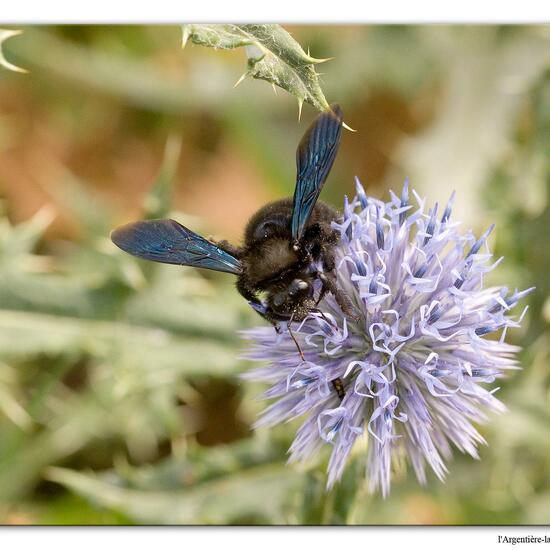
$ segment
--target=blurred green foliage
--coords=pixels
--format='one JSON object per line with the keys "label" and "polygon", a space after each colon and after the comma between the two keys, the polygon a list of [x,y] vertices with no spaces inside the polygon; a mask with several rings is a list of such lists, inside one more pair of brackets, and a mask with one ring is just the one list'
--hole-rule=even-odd
{"label": "blurred green foliage", "polygon": [[446,200],[452,188],[458,191],[456,218],[479,231],[496,221],[495,254],[507,257],[487,282],[523,288],[536,285],[523,328],[509,334],[510,340],[525,347],[520,357],[524,368],[503,380],[499,394],[510,411],[481,429],[488,442],[479,462],[456,454],[444,485],[432,477],[422,486],[398,463],[389,499],[368,495],[363,480],[365,447],[358,446],[341,485],[326,494],[324,473],[326,453],[311,467],[286,466],[284,458],[297,424],[251,433],[250,426],[261,405],[254,398],[262,388],[241,382],[237,375],[249,366],[241,360],[238,330],[259,322],[233,289],[228,276],[139,262],[117,250],[107,237],[114,226],[130,218],[171,215],[201,231],[235,234],[251,211],[269,199],[292,194],[294,149],[303,130],[296,120],[295,100],[283,92],[275,96],[268,84],[246,81],[235,91],[231,88],[242,72],[243,54],[189,46],[180,51],[181,30],[176,27],[28,27],[20,37],[3,45],[6,58],[31,71],[25,75],[0,71],[0,190],[3,209],[0,225],[0,518],[3,523],[243,523],[342,524],[450,523],[455,524],[550,523],[550,285],[549,209],[550,173],[550,26],[469,27],[425,26],[290,27],[293,37],[316,58],[335,57],[324,65],[321,85],[329,101],[340,101],[356,134],[347,133],[324,197],[338,205],[352,190],[356,173],[374,196],[384,197],[388,186],[399,187],[405,173],[430,202]]}

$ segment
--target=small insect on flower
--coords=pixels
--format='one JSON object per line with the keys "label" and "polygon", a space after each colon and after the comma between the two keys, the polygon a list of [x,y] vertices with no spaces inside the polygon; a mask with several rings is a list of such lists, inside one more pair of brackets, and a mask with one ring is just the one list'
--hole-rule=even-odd
{"label": "small insect on flower", "polygon": [[[344,202],[343,217],[331,224],[340,234],[334,253],[338,286],[350,301],[346,312],[331,293],[324,294],[318,306],[293,331],[276,333],[266,326],[243,332],[252,343],[246,357],[270,364],[247,373],[243,376],[271,384],[263,396],[274,401],[256,422],[256,427],[273,425],[300,417],[304,418],[290,449],[290,462],[312,459],[326,443],[332,447],[328,468],[328,488],[340,479],[352,447],[362,434],[368,441],[366,474],[370,491],[380,490],[385,497],[389,493],[392,457],[405,454],[421,483],[426,482],[426,464],[443,480],[452,445],[477,459],[477,444],[485,442],[473,424],[486,422],[488,412],[504,412],[505,407],[493,394],[498,388],[487,387],[509,369],[518,368],[514,355],[520,349],[505,342],[507,328],[519,326],[527,307],[517,319],[510,312],[532,289],[510,292],[504,287],[483,288],[483,277],[501,261],[492,264],[487,242],[492,226],[477,241],[471,233],[461,234],[450,218],[454,194],[440,216],[437,205],[426,211],[425,202],[413,191],[418,207],[411,206],[407,181],[400,197],[392,193],[389,203],[367,197],[358,179],[355,199]],[[297,356],[295,342],[301,347],[302,359]],[[485,337],[500,330],[496,337]]]}

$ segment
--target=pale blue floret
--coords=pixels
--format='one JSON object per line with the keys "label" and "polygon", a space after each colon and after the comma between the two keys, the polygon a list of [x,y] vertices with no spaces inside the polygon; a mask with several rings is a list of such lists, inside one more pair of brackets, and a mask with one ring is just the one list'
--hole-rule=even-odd
{"label": "pale blue floret", "polygon": [[[356,198],[344,202],[343,218],[333,225],[341,233],[336,255],[338,284],[350,299],[355,310],[353,319],[346,319],[330,292],[318,305],[323,314],[313,313],[292,328],[306,360],[302,362],[293,339],[285,329],[278,335],[270,326],[245,331],[245,337],[253,342],[246,357],[270,364],[247,373],[244,377],[270,383],[264,397],[273,401],[255,425],[268,426],[299,418],[303,419],[289,452],[289,463],[314,458],[327,445],[332,449],[328,469],[328,488],[339,480],[353,446],[360,437],[368,441],[366,473],[369,489],[389,493],[392,458],[404,453],[422,484],[426,481],[426,464],[443,480],[453,447],[478,458],[477,446],[485,441],[473,425],[486,422],[488,412],[503,412],[506,408],[493,394],[498,388],[487,387],[510,369],[518,368],[514,355],[519,349],[504,342],[507,328],[518,327],[526,310],[517,319],[510,312],[533,288],[511,293],[504,287],[483,288],[483,276],[501,261],[492,263],[487,243],[493,225],[477,241],[470,233],[462,235],[450,219],[455,193],[451,197],[439,220],[437,204],[426,212],[424,201],[412,190],[417,207],[410,204],[408,180],[404,185],[400,198],[392,192],[389,203],[368,197],[356,177]],[[340,377],[346,394],[341,401],[331,382]]]}

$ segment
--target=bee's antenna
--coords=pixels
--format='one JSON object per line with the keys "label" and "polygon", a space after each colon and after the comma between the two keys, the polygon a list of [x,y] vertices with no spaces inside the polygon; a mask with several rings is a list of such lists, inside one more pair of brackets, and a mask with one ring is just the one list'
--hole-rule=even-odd
{"label": "bee's antenna", "polygon": [[288,322],[287,323],[287,327],[289,334],[293,340],[295,344],[300,355],[302,361],[305,362],[305,358],[300,346],[293,333],[291,329],[291,323],[292,323],[295,312],[293,312]]}
{"label": "bee's antenna", "polygon": [[323,311],[318,308],[316,308],[309,310],[313,313],[318,313],[325,322],[330,325],[333,329],[338,330],[338,326],[331,320],[327,317]]}

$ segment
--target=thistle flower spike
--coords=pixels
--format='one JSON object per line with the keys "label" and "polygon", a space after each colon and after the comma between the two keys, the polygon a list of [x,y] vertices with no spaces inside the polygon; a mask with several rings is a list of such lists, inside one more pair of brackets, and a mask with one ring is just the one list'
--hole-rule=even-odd
{"label": "thistle flower spike", "polygon": [[[353,315],[345,316],[331,293],[325,294],[318,307],[322,314],[315,312],[291,328],[306,360],[302,362],[293,339],[282,324],[279,333],[266,326],[244,331],[244,337],[252,342],[246,357],[269,364],[246,373],[244,377],[265,382],[270,385],[262,397],[273,401],[256,423],[256,428],[299,419],[302,423],[289,450],[289,463],[314,459],[327,448],[330,454],[326,487],[330,488],[341,478],[352,449],[359,438],[367,440],[366,474],[369,490],[389,494],[393,459],[404,454],[421,484],[427,482],[426,466],[441,480],[445,478],[453,447],[478,459],[477,446],[485,441],[474,426],[487,422],[489,413],[504,413],[505,407],[494,395],[498,387],[490,387],[508,371],[519,368],[514,355],[519,349],[505,342],[507,330],[519,326],[527,309],[517,316],[513,310],[534,288],[511,292],[505,287],[483,288],[483,276],[501,261],[490,263],[487,240],[494,226],[490,226],[479,239],[458,233],[457,223],[449,223],[455,192],[451,196],[439,221],[436,206],[426,212],[424,200],[412,189],[418,208],[410,204],[408,179],[399,197],[392,193],[388,203],[369,197],[356,177],[356,197],[345,200],[342,218],[332,224],[341,237],[334,253],[338,286],[349,296]],[[344,395],[335,390],[334,380],[340,380]]]}
{"label": "thistle flower spike", "polygon": [[443,225],[447,223],[450,217],[454,203],[456,194],[454,190],[450,197],[448,202],[441,219],[441,224]]}
{"label": "thistle flower spike", "polygon": [[399,225],[403,225],[406,216],[406,212],[405,208],[408,206],[409,196],[409,180],[410,179],[406,178],[402,190],[400,206],[402,210],[399,215]]}

